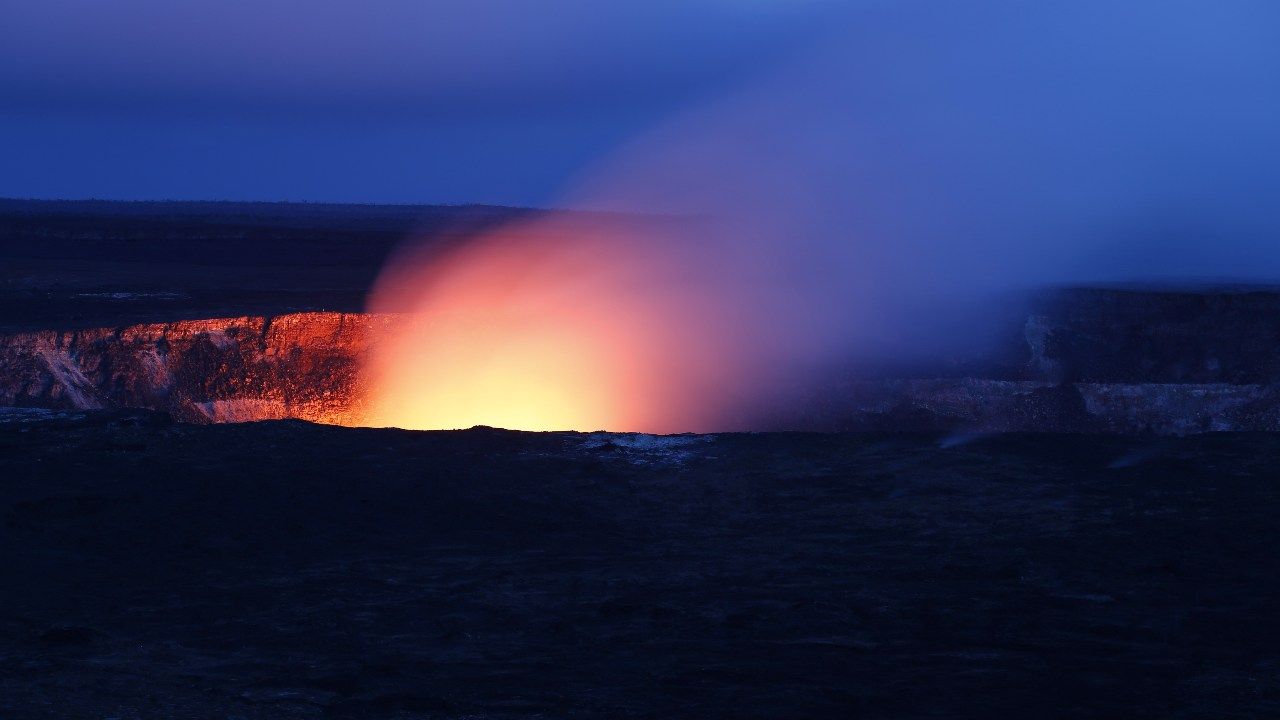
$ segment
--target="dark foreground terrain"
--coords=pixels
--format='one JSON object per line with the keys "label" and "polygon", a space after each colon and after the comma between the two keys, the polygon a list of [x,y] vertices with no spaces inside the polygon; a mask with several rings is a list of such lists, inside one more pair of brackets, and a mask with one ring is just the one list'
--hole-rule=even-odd
{"label": "dark foreground terrain", "polygon": [[917,718],[1267,718],[1280,716],[1279,436],[1222,434],[1156,440],[1078,435],[1011,435],[973,439],[910,435],[732,435],[676,438],[474,431],[429,433],[323,427],[294,421],[216,426],[171,425],[163,415],[9,413],[0,436],[0,718],[620,718]]}

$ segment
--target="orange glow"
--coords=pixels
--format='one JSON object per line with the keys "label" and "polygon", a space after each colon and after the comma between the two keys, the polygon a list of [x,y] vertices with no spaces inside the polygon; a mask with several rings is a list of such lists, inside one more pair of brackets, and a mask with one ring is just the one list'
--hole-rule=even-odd
{"label": "orange glow", "polygon": [[418,429],[448,429],[484,425],[527,430],[573,429],[660,432],[724,430],[721,395],[735,375],[720,357],[730,323],[707,300],[706,289],[690,281],[693,257],[665,236],[642,234],[601,223],[559,220],[514,227],[448,250],[418,249],[390,262],[369,301],[373,312],[412,312],[412,321],[397,324],[376,347],[366,371],[371,391],[367,424]]}

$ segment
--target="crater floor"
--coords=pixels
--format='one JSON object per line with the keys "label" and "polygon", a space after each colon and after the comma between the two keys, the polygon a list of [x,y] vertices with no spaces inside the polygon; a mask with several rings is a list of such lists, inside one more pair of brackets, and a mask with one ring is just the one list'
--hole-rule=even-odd
{"label": "crater floor", "polygon": [[1280,712],[1280,575],[1277,571],[1280,439],[1276,435],[1218,434],[1156,440],[1067,434],[945,438],[908,434],[653,436],[472,431],[423,433],[318,426],[295,421],[200,426],[173,424],[160,414],[45,412],[8,412],[0,433],[0,717],[436,718],[673,717],[709,718],[1276,717]]}

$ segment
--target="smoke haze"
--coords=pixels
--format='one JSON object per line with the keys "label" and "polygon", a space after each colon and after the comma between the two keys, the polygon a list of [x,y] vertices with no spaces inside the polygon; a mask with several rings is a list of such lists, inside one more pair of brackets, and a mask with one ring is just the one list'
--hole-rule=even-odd
{"label": "smoke haze", "polygon": [[[393,374],[431,384],[485,358],[520,356],[529,337],[570,332],[582,357],[619,372],[576,386],[566,378],[553,395],[613,398],[615,411],[594,411],[571,427],[662,431],[750,429],[753,400],[828,365],[856,357],[924,357],[982,341],[993,300],[1049,283],[1197,279],[1272,282],[1280,272],[1280,132],[1280,8],[1268,2],[1229,0],[1222,2],[1089,2],[867,3],[848,9],[818,45],[735,90],[705,101],[628,144],[579,178],[560,205],[673,215],[686,221],[622,230],[613,222],[546,220],[510,228],[425,263],[405,262],[388,270],[371,303],[372,310],[414,310],[428,317],[470,315],[468,322],[505,329],[486,338],[485,350],[444,372],[421,373],[403,359],[462,342],[457,331],[399,339]],[[507,368],[493,371],[537,385],[539,373]],[[638,396],[655,400],[641,416],[615,410],[636,407]]]}

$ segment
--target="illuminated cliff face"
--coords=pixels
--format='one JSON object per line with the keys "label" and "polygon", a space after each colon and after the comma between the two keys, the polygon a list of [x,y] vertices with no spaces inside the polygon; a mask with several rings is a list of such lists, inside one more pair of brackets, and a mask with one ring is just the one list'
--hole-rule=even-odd
{"label": "illuminated cliff face", "polygon": [[368,424],[421,429],[463,428],[479,424],[529,430],[569,429],[665,432],[726,430],[724,393],[745,368],[724,354],[737,325],[704,286],[687,281],[698,272],[696,255],[661,234],[650,236],[575,219],[515,227],[448,250],[410,252],[389,264],[370,300],[371,311],[410,312],[415,320],[397,326],[373,348],[367,373],[370,385]]}
{"label": "illuminated cliff face", "polygon": [[37,331],[0,337],[0,404],[70,409],[137,407],[168,411],[176,420],[201,423],[296,418],[331,424],[358,424],[364,415],[361,365],[370,345],[399,319],[394,317],[320,312],[274,316],[193,320],[69,331]]}

